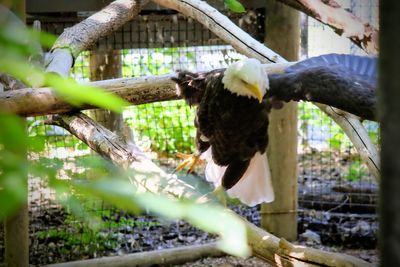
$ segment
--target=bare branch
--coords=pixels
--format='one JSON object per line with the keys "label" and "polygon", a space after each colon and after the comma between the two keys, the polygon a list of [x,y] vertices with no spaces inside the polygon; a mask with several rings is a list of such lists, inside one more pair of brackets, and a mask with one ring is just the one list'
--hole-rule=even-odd
{"label": "bare branch", "polygon": [[[111,93],[113,93],[133,104],[141,104],[169,100],[178,99],[176,94],[175,83],[170,79],[174,74],[156,76],[132,78],[125,78],[91,82],[88,85],[104,88]],[[27,88],[16,91],[11,91],[4,93],[0,93],[0,109],[5,111],[23,116],[31,116],[63,113],[92,108],[94,107],[88,105],[77,107],[67,103],[51,88]],[[284,64],[269,64],[265,66],[268,73],[282,73],[286,67],[290,66],[292,63]]]}
{"label": "bare branch", "polygon": [[153,0],[153,2],[165,7],[176,10],[185,15],[193,18],[214,33],[220,38],[229,44],[230,44],[239,52],[249,57],[256,58],[265,63],[282,63],[286,61],[276,53],[259,42],[241,29],[228,18],[224,16],[217,10],[209,5],[205,1],[193,0],[184,0],[180,1],[174,0]]}
{"label": "bare branch", "polygon": [[100,11],[72,27],[67,29],[61,34],[52,48],[52,52],[47,59],[47,71],[57,73],[63,76],[67,76],[75,58],[83,51],[88,49],[100,39],[115,31],[139,13],[140,7],[140,1],[132,0],[116,0]]}
{"label": "bare branch", "polygon": [[376,55],[378,54],[379,48],[378,40],[379,34],[378,30],[368,23],[363,21],[358,17],[345,10],[334,0],[325,1],[319,0],[277,0],[292,7],[310,16],[332,28],[337,34],[342,35],[348,38],[358,46],[369,54]]}

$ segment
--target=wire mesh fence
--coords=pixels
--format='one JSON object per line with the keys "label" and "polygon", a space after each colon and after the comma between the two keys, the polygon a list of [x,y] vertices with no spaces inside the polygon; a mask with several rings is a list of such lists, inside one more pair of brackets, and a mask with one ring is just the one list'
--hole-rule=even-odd
{"label": "wire mesh fence", "polygon": [[[310,229],[320,234],[323,242],[335,244],[339,243],[347,246],[376,247],[377,222],[376,215],[378,185],[366,166],[361,160],[357,152],[343,131],[326,115],[310,103],[300,103],[298,128],[299,138],[299,232]],[[338,35],[330,28],[311,18],[305,18],[304,22],[307,35],[303,37],[302,58],[306,58],[328,53],[336,53],[366,55],[361,49],[344,37]],[[378,28],[378,1],[372,0],[366,1],[342,0],[337,3],[373,26]],[[379,127],[377,123],[369,121],[362,122],[367,130],[372,141],[377,145],[379,140]]]}
{"label": "wire mesh fence", "polygon": [[[335,243],[357,231],[360,221],[365,222],[374,237],[377,229],[375,216],[377,192],[377,184],[342,130],[324,114],[310,103],[300,103],[298,129],[299,177],[299,232],[311,229],[321,233],[328,230],[320,225],[330,225],[330,231],[323,241]],[[133,216],[99,201],[89,201],[85,203],[85,212],[99,214],[106,226],[94,232],[86,223],[71,215],[69,210],[61,209],[54,201],[56,197],[42,179],[31,177],[30,182],[30,207],[31,259],[41,264],[57,261],[68,261],[85,257],[92,257],[145,250],[153,246],[150,236],[163,234],[164,239],[156,242],[159,247],[172,247],[175,243],[168,240],[179,240],[181,222],[168,223],[178,234],[171,234],[166,226],[155,219],[145,220],[141,217]],[[144,15],[127,24],[115,34],[106,38],[97,44],[96,49],[82,53],[75,62],[71,75],[79,81],[89,81],[94,67],[90,59],[97,50],[113,51],[112,55],[119,58],[119,71],[122,77],[133,77],[171,73],[177,70],[199,71],[224,67],[243,57],[199,24],[178,14],[163,11]],[[194,152],[194,109],[189,107],[181,100],[127,107],[123,113],[123,121],[130,127],[135,142],[154,159],[173,167],[177,165],[176,152]],[[28,131],[31,136],[42,136],[45,142],[45,149],[41,157],[58,160],[65,167],[65,173],[59,173],[60,179],[69,175],[83,179],[90,179],[90,171],[82,169],[79,161],[91,155],[90,149],[62,128],[42,124],[46,117],[28,118]],[[306,26],[308,34],[304,46],[302,58],[333,52],[363,54],[344,37],[339,37],[330,29],[312,19],[306,19]],[[264,39],[264,9],[249,11],[245,16],[232,16],[235,21],[259,40]],[[364,1],[340,1],[350,10],[376,26],[377,20],[377,1]],[[42,30],[59,35],[65,27],[69,27],[82,18],[47,18],[42,18]],[[378,142],[379,126],[366,120],[365,124],[373,141]],[[192,229],[193,242],[203,242],[210,236]],[[137,236],[133,228],[148,228],[148,236]],[[5,248],[0,242],[0,262]],[[362,245],[362,238],[358,244],[350,237],[347,242]],[[343,213],[356,213],[362,215],[352,216]],[[96,117],[90,110],[89,115]],[[105,68],[102,64],[96,68]]]}

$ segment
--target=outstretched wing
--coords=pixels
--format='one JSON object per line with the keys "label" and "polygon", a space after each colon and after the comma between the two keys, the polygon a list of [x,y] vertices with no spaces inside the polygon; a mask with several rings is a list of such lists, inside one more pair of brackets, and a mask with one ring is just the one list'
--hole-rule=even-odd
{"label": "outstretched wing", "polygon": [[269,96],[285,101],[296,100],[305,100],[323,103],[349,112],[364,118],[372,120],[376,119],[375,109],[376,103],[376,58],[349,55],[330,54],[304,60],[286,69],[284,74],[269,74],[270,85]]}
{"label": "outstretched wing", "polygon": [[288,73],[296,72],[300,72],[307,69],[318,67],[322,67],[337,68],[343,70],[344,78],[349,79],[355,78],[364,80],[374,87],[376,86],[377,76],[377,58],[373,57],[359,56],[355,55],[339,54],[328,54],[306,59],[290,67],[285,71]]}

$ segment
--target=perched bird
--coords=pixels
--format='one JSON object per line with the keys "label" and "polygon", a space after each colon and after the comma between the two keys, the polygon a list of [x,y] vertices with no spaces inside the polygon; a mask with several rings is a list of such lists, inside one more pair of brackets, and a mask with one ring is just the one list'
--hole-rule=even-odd
{"label": "perched bird", "polygon": [[226,69],[221,69],[203,73],[180,72],[174,80],[177,84],[177,93],[186,100],[187,104],[197,106],[195,125],[197,129],[196,138],[196,146],[198,151],[187,159],[176,169],[181,170],[185,165],[194,165],[200,158],[204,158],[207,162],[205,174],[208,181],[213,182],[218,190],[224,189],[232,197],[238,198],[244,203],[251,206],[264,202],[271,202],[274,198],[266,152],[268,140],[267,132],[268,122],[268,104],[264,98],[269,87],[269,83],[267,74],[259,61],[255,59],[245,59],[234,63]]}

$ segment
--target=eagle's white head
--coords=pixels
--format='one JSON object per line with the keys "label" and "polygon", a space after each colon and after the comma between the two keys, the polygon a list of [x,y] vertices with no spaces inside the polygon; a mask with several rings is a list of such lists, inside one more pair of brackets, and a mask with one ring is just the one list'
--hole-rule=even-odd
{"label": "eagle's white head", "polygon": [[229,66],[226,70],[223,77],[222,81],[224,85],[224,88],[235,94],[242,96],[246,96],[255,98],[262,102],[263,97],[269,88],[269,82],[267,74],[261,63],[256,59],[252,58],[248,58],[236,62]]}

